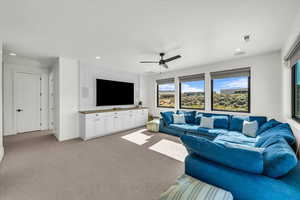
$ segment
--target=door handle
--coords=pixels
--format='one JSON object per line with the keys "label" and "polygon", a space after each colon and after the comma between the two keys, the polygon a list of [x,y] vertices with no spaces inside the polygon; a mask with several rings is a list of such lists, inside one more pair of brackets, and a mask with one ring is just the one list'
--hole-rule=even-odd
{"label": "door handle", "polygon": [[22,109],[18,109],[15,111],[19,112],[24,111]]}

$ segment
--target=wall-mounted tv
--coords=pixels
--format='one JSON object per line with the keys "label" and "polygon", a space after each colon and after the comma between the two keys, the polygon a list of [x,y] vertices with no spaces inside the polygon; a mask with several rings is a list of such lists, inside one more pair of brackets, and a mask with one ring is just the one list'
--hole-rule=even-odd
{"label": "wall-mounted tv", "polygon": [[96,86],[96,106],[104,106],[125,105],[130,105],[134,104],[134,83],[124,82],[114,81],[101,79],[97,79]]}

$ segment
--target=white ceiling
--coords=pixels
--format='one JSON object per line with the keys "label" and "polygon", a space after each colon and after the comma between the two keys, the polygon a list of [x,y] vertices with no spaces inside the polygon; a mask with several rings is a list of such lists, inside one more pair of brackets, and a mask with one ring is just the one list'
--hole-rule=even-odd
{"label": "white ceiling", "polygon": [[[239,48],[246,52],[246,56],[277,50],[281,48],[300,5],[300,0],[187,0],[93,0],[50,0],[46,1],[36,0],[2,0],[0,6],[0,40],[3,40],[8,51],[13,51],[19,54],[40,57],[52,57],[63,56],[77,59],[102,66],[124,70],[137,73],[143,73],[157,69],[155,65],[139,64],[139,60],[151,60],[157,58],[156,54],[162,51],[167,51],[167,57],[180,54],[184,57],[169,64],[171,70],[200,65],[234,58],[234,49]],[[251,34],[253,40],[249,43],[243,43],[241,36],[245,34]],[[102,60],[95,60],[95,56],[101,56]]]}

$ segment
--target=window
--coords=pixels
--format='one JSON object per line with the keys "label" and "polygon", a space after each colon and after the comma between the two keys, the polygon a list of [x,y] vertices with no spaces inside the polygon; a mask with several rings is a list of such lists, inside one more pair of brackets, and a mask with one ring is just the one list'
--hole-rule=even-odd
{"label": "window", "polygon": [[174,78],[171,79],[157,80],[157,107],[175,108],[175,87]]}
{"label": "window", "polygon": [[242,112],[250,112],[250,68],[242,68],[240,69],[230,70],[226,71],[214,72],[211,73],[212,95],[211,103],[212,105],[212,110],[219,111]]}
{"label": "window", "polygon": [[205,108],[205,85],[204,74],[196,74],[198,75],[193,75],[181,77],[179,77],[180,85],[179,84],[180,94],[180,108],[187,109],[199,109],[204,110]]}
{"label": "window", "polygon": [[292,68],[292,117],[298,121],[299,120],[300,122],[300,61],[298,61]]}

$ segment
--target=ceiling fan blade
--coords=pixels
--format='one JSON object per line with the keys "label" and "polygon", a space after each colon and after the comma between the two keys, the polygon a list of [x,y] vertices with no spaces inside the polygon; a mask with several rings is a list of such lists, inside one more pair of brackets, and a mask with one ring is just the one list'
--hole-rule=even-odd
{"label": "ceiling fan blade", "polygon": [[168,69],[168,65],[164,63],[163,65],[162,63],[163,67],[165,67],[167,69]]}
{"label": "ceiling fan blade", "polygon": [[169,62],[179,58],[181,58],[181,56],[179,55],[175,55],[177,56],[171,57],[169,58],[164,60],[164,62]]}
{"label": "ceiling fan blade", "polygon": [[160,63],[157,61],[142,61],[139,63]]}

